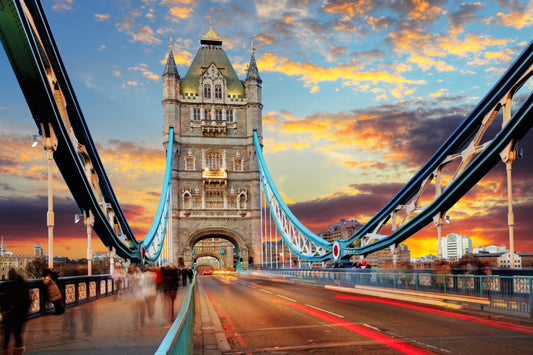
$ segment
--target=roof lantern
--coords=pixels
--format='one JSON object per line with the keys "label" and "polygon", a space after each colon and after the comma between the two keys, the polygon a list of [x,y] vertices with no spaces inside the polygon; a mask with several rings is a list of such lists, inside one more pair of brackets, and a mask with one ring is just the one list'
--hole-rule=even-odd
{"label": "roof lantern", "polygon": [[222,41],[220,37],[220,33],[215,33],[212,27],[212,22],[210,19],[210,28],[208,32],[206,33],[202,32],[202,37],[201,44],[212,45],[222,45]]}

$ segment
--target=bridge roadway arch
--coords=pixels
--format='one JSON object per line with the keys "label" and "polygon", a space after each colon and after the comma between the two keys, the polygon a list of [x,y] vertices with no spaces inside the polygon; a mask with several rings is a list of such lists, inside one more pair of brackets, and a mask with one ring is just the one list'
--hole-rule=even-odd
{"label": "bridge roadway arch", "polygon": [[[194,232],[186,239],[183,248],[182,257],[178,259],[178,263],[188,267],[192,266],[195,258],[210,256],[217,258],[221,263],[221,268],[233,269],[233,248],[230,249],[230,244],[222,242],[226,241],[232,244],[235,249],[235,255],[243,260],[242,267],[248,269],[248,259],[250,247],[242,236],[234,230],[222,228],[206,228]],[[211,238],[216,239],[207,246],[198,246],[198,243]],[[225,249],[224,256],[221,252],[221,248]]]}

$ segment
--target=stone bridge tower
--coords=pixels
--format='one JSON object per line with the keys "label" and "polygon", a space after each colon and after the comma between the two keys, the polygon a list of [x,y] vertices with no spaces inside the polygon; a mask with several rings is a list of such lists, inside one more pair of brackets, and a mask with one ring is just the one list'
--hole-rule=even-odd
{"label": "stone bridge tower", "polygon": [[[173,161],[172,184],[172,212],[170,261],[179,265],[191,266],[195,258],[194,247],[199,241],[208,240],[212,244],[220,240],[222,245],[227,245],[227,240],[233,244],[232,252],[239,267],[248,268],[248,261],[259,263],[261,255],[260,210],[260,179],[253,141],[254,129],[262,138],[262,125],[261,80],[255,60],[253,49],[245,80],[240,80],[222,46],[220,35],[215,33],[211,27],[207,33],[203,34],[200,47],[185,76],[180,77],[170,48],[163,75],[164,145],[168,146],[168,139],[173,139],[175,148]],[[169,138],[169,130],[174,127],[174,136]],[[221,253],[227,257],[228,250]]]}

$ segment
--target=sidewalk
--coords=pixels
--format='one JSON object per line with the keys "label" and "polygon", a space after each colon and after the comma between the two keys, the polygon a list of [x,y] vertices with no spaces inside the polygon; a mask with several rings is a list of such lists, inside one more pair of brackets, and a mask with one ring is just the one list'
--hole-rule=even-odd
{"label": "sidewalk", "polygon": [[[24,330],[24,345],[26,349],[25,354],[134,354],[152,354],[157,350],[169,327],[168,312],[164,313],[163,298],[160,294],[156,301],[154,321],[151,327],[147,313],[144,326],[139,326],[135,330],[133,323],[137,307],[127,292],[119,298],[114,295],[67,309],[63,315],[46,315],[29,320],[26,324]],[[183,286],[178,288],[178,296],[175,302],[175,317],[181,308],[186,291]]]}
{"label": "sidewalk", "polygon": [[227,341],[226,337],[218,316],[204,289],[201,277],[198,277],[195,293],[195,318],[193,342],[195,355],[219,355],[223,351],[230,351],[231,348]]}

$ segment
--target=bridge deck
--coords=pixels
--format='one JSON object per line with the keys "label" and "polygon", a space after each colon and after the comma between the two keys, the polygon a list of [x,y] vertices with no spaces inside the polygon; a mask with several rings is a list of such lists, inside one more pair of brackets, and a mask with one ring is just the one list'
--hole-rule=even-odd
{"label": "bridge deck", "polygon": [[[169,323],[165,309],[162,295],[158,295],[156,302],[154,321],[152,327],[147,314],[144,327],[139,326],[134,330],[134,316],[135,304],[127,292],[120,298],[112,296],[67,309],[63,315],[48,315],[32,319],[27,322],[24,331],[24,343],[26,350],[25,354],[58,354],[62,353],[91,354],[152,354],[156,351],[169,328]],[[175,316],[179,311],[186,293],[185,287],[180,287],[175,304]]]}

